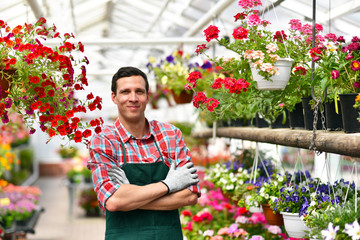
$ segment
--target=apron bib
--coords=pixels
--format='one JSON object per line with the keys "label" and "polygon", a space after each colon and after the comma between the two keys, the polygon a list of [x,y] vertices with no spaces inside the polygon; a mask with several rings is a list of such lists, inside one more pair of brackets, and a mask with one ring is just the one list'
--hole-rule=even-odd
{"label": "apron bib", "polygon": [[[105,240],[166,240],[170,239],[177,240],[183,240],[180,220],[178,210],[161,211],[136,209],[131,211],[119,211],[111,212],[106,209],[106,227]],[[126,154],[124,145],[120,138],[122,148],[124,165],[122,167],[131,185],[132,184],[141,186],[158,182],[166,178],[169,169],[166,165],[156,142],[155,140],[155,144],[162,160],[161,162],[150,163],[146,164],[136,163],[126,163]]]}

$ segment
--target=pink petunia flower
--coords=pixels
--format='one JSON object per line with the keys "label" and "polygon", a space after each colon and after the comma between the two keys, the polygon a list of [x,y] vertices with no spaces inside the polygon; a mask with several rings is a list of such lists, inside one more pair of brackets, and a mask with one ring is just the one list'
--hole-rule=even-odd
{"label": "pink petunia flower", "polygon": [[332,79],[336,79],[339,78],[339,74],[340,75],[338,70],[332,70],[331,75]]}
{"label": "pink petunia flower", "polygon": [[247,24],[248,23],[250,25],[254,26],[259,25],[260,21],[261,21],[259,16],[255,14],[252,14],[248,16]]}
{"label": "pink petunia flower", "polygon": [[351,70],[356,71],[358,71],[360,68],[360,62],[356,60],[352,61],[350,64]]}

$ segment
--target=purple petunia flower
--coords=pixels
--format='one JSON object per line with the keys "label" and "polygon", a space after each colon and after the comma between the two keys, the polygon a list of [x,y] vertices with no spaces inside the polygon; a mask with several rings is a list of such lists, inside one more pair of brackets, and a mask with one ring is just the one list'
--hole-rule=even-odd
{"label": "purple petunia flower", "polygon": [[208,69],[212,67],[211,63],[208,61],[207,61],[200,67],[203,69]]}
{"label": "purple petunia flower", "polygon": [[170,55],[166,57],[166,60],[170,63],[174,63],[174,57],[171,55]]}

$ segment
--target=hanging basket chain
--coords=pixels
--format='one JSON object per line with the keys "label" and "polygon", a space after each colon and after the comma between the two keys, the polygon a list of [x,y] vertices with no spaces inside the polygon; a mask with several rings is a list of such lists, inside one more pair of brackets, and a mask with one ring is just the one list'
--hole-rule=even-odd
{"label": "hanging basket chain", "polygon": [[317,150],[315,142],[316,138],[317,125],[318,119],[318,113],[320,109],[320,117],[322,128],[323,131],[326,132],[325,117],[324,108],[320,97],[316,97],[315,99],[314,97],[315,103],[315,105],[313,113],[314,114],[313,127],[313,134],[311,139],[309,148],[310,150],[314,150],[317,155],[319,156],[322,152],[318,150]]}

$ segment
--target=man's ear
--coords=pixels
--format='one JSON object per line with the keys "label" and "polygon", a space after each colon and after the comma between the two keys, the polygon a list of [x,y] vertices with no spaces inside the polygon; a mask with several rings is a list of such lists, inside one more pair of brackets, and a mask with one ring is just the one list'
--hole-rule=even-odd
{"label": "man's ear", "polygon": [[111,92],[111,98],[115,105],[116,104],[117,104],[116,100],[117,102],[116,98],[116,95],[113,93],[115,92]]}

